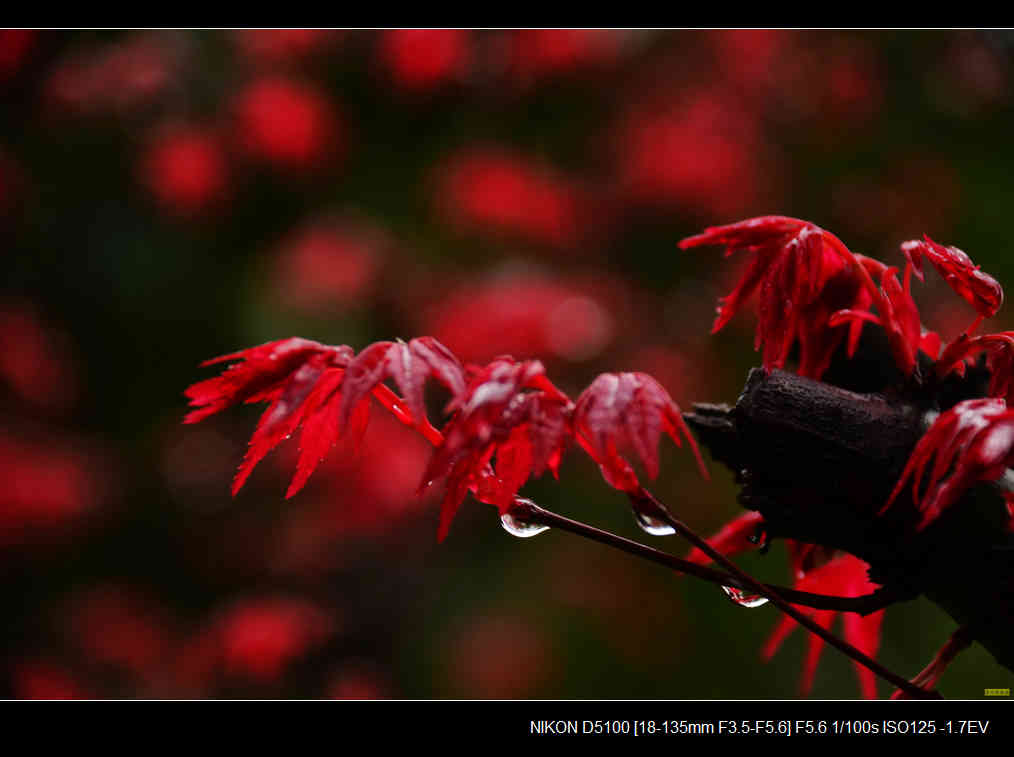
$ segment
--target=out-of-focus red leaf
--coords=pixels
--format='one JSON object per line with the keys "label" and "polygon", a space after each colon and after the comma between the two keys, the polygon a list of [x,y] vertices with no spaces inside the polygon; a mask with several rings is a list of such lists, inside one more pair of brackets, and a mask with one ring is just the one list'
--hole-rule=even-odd
{"label": "out-of-focus red leaf", "polygon": [[244,29],[233,32],[233,36],[241,52],[253,61],[267,65],[296,63],[311,57],[325,49],[343,33],[339,31],[324,29]]}
{"label": "out-of-focus red leaf", "polygon": [[570,247],[577,241],[583,224],[580,215],[580,196],[575,187],[557,173],[543,166],[502,150],[475,148],[454,156],[438,169],[435,204],[440,215],[452,226],[462,231],[504,234],[528,241],[560,248]]}
{"label": "out-of-focus red leaf", "polygon": [[[613,136],[618,188],[628,204],[639,207],[692,209],[712,217],[735,216],[755,204],[772,183],[764,171],[766,147],[760,123],[755,112],[743,106],[742,100],[716,88],[694,89],[678,101],[645,106],[638,97],[633,108],[622,116]],[[648,93],[647,101],[658,96],[654,93]]]}
{"label": "out-of-focus red leaf", "polygon": [[12,687],[14,696],[18,699],[41,700],[72,700],[93,698],[95,694],[81,682],[80,678],[64,666],[52,662],[39,660],[20,661],[15,665],[12,675]]}
{"label": "out-of-focus red leaf", "polygon": [[14,76],[29,56],[36,39],[37,31],[30,29],[1,29],[0,34],[0,83]]}
{"label": "out-of-focus red leaf", "polygon": [[253,82],[240,92],[234,104],[235,122],[238,144],[252,157],[287,171],[307,172],[318,168],[328,160],[338,157],[344,151],[342,124],[335,109],[323,93],[311,85],[272,75]]}
{"label": "out-of-focus red leaf", "polygon": [[34,542],[36,538],[76,523],[82,517],[98,508],[108,496],[113,484],[111,469],[104,453],[84,446],[81,442],[49,436],[38,439],[20,439],[8,433],[0,439],[0,479],[6,482],[0,491],[0,548]]}
{"label": "out-of-focus red leaf", "polygon": [[525,271],[472,280],[458,292],[449,292],[425,310],[420,323],[424,333],[431,333],[465,361],[484,362],[502,354],[559,358],[570,361],[583,361],[597,357],[614,340],[617,322],[621,320],[627,305],[623,290],[615,279],[602,281],[554,278],[538,272]]}
{"label": "out-of-focus red leaf", "polygon": [[217,672],[229,676],[264,684],[275,682],[290,665],[325,642],[335,631],[333,620],[318,606],[305,600],[286,597],[270,597],[241,601],[224,611],[192,642],[194,673],[197,678],[204,678]]}
{"label": "out-of-focus red leaf", "polygon": [[161,673],[173,648],[174,640],[168,615],[153,599],[134,589],[116,585],[103,585],[91,589],[75,597],[69,604],[64,618],[65,632],[89,662],[111,666],[130,673],[140,680],[153,680]]}
{"label": "out-of-focus red leaf", "polygon": [[473,58],[471,32],[465,29],[391,29],[380,33],[378,44],[378,58],[398,87],[408,92],[428,92],[446,84],[463,79]]}
{"label": "out-of-focus red leaf", "polygon": [[531,86],[545,79],[601,67],[616,60],[621,50],[623,32],[615,30],[595,29],[529,29],[509,32],[509,40],[505,47],[509,75],[516,85],[523,87]]}
{"label": "out-of-focus red leaf", "polygon": [[[848,554],[842,554],[798,579],[794,586],[797,590],[845,597],[862,596],[876,590],[877,586],[869,581],[866,563]],[[864,616],[853,613],[843,613],[845,640],[869,656],[874,656],[879,648],[883,610]],[[801,678],[801,696],[807,696],[811,690],[824,640],[811,634]],[[786,615],[776,627],[762,650],[762,656],[766,661],[772,657],[798,623]],[[875,699],[877,694],[874,674],[864,666],[854,663],[864,698]],[[833,611],[796,607],[825,628],[830,628],[837,613]]]}
{"label": "out-of-focus red leaf", "polygon": [[128,114],[163,97],[177,80],[183,69],[186,49],[171,36],[145,32],[134,34],[98,49],[75,52],[61,59],[52,71],[45,85],[45,97],[52,108],[74,115]]}
{"label": "out-of-focus red leaf", "polygon": [[[747,511],[724,526],[707,540],[711,546],[727,557],[756,549],[758,545],[755,537],[762,528],[764,521],[763,517],[759,512]],[[689,561],[699,564],[708,564],[712,562],[711,558],[698,548],[694,548],[687,557]]]}
{"label": "out-of-focus red leaf", "polygon": [[286,305],[304,311],[338,311],[362,304],[372,296],[391,242],[386,233],[372,224],[352,219],[318,220],[298,227],[284,238],[276,248],[277,262],[272,280],[278,299]]}
{"label": "out-of-focus red leaf", "polygon": [[223,200],[228,182],[228,172],[224,152],[215,134],[209,130],[187,125],[171,125],[163,128],[150,143],[141,157],[139,171],[141,181],[150,191],[158,203],[169,212],[184,216],[192,216],[205,212]]}
{"label": "out-of-focus red leaf", "polygon": [[4,347],[0,352],[0,378],[21,398],[38,407],[59,411],[69,409],[77,399],[78,389],[74,351],[66,334],[44,322],[36,308],[28,302],[10,301],[0,303],[0,334]]}

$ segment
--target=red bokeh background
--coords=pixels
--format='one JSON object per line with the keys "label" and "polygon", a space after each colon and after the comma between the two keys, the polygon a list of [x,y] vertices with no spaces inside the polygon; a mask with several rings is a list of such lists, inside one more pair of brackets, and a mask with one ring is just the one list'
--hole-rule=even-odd
{"label": "red bokeh background", "polygon": [[[772,212],[812,219],[863,252],[892,260],[899,242],[925,233],[965,249],[1000,281],[1014,282],[1014,265],[1005,251],[1012,199],[1014,35],[1000,31],[878,32],[755,30],[248,30],[234,31],[0,32],[0,336],[0,616],[0,690],[6,697],[705,698],[785,697],[794,694],[805,642],[793,637],[767,666],[759,652],[776,619],[770,609],[736,609],[717,591],[553,531],[527,542],[509,538],[489,507],[467,502],[446,543],[436,546],[437,498],[415,494],[428,454],[426,443],[378,413],[357,456],[339,444],[297,498],[283,499],[296,450],[283,446],[234,500],[228,490],[257,414],[240,410],[185,428],[183,388],[209,374],[200,360],[292,334],[358,348],[376,340],[432,334],[469,362],[504,354],[542,359],[560,387],[578,390],[604,369],[654,374],[678,402],[734,401],[755,355],[749,313],[716,338],[709,335],[715,302],[741,270],[714,251],[678,252],[675,242],[705,226]],[[549,507],[640,539],[622,497],[604,487],[591,463],[565,460],[560,483],[538,480],[526,491]],[[657,489],[691,524],[708,534],[739,511],[731,478],[713,466],[716,481],[705,485],[669,446]],[[952,627],[933,605],[917,603],[886,616],[882,659],[914,675]],[[955,663],[944,693],[973,697],[1011,675],[974,651]],[[859,693],[846,660],[827,659],[816,676],[816,696],[851,697]],[[943,332],[964,327],[965,314],[949,312],[938,281],[918,293],[926,320]],[[785,557],[745,558],[762,577],[783,577]],[[685,552],[674,536],[656,545]]]}

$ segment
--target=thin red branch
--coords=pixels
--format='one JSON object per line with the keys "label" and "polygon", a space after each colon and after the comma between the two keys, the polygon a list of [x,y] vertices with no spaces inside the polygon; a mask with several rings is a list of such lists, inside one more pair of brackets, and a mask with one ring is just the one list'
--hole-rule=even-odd
{"label": "thin red branch", "polygon": [[924,699],[937,697],[885,667],[855,647],[824,628],[786,601],[781,594],[762,584],[742,570],[671,513],[665,505],[642,487],[641,492],[628,494],[634,507],[643,512],[650,511],[653,516],[661,518],[678,533],[728,571],[741,580],[745,588],[766,598],[788,616],[835,648],[907,694],[910,698]]}
{"label": "thin red branch", "polygon": [[[748,585],[735,575],[698,564],[579,521],[568,518],[527,501],[521,501],[514,504],[511,512],[528,522],[535,522],[580,536],[669,568],[675,571],[718,585],[748,590]],[[794,604],[822,610],[830,610],[868,615],[904,599],[885,588],[866,595],[855,597],[834,596],[802,591],[776,585],[764,584],[767,589],[777,593]]]}

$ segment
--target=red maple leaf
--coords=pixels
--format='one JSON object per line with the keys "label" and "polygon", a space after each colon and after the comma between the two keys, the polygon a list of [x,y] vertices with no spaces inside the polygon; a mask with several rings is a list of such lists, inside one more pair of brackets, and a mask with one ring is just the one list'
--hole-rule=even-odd
{"label": "red maple leaf", "polygon": [[[922,530],[939,517],[941,513],[956,502],[977,481],[996,481],[1004,475],[1009,464],[1014,461],[1014,412],[1008,409],[1005,400],[998,398],[965,400],[940,415],[916,446],[882,513],[889,508],[907,483],[911,480],[913,501],[921,517],[917,530]],[[922,497],[918,494],[926,468],[936,458]]]}
{"label": "red maple leaf", "polygon": [[447,490],[442,504],[438,538],[443,540],[461,502],[470,490],[482,501],[496,505],[503,513],[509,508],[517,492],[530,476],[539,475],[548,467],[555,472],[571,434],[569,418],[574,403],[549,381],[539,360],[518,362],[509,357],[500,357],[481,369],[473,368],[466,389],[449,404],[448,411],[457,411],[445,428],[443,443],[439,445],[424,475],[424,487],[446,476]]}
{"label": "red maple leaf", "polygon": [[657,477],[659,470],[658,445],[663,430],[678,446],[682,446],[681,434],[686,438],[704,478],[709,478],[695,441],[684,421],[679,408],[662,386],[650,376],[642,373],[604,373],[597,377],[578,399],[574,412],[574,429],[578,442],[599,465],[604,478],[613,487],[629,493],[639,492],[640,484],[632,467],[619,450],[625,448],[633,449],[651,477]]}
{"label": "red maple leaf", "polygon": [[922,257],[926,256],[949,285],[978,312],[980,316],[969,330],[969,333],[975,329],[983,318],[992,317],[999,309],[1003,302],[1003,290],[998,282],[975,265],[967,254],[956,247],[940,245],[924,235],[924,240],[914,240],[903,243],[900,248],[919,278],[923,280]]}
{"label": "red maple leaf", "polygon": [[[713,244],[725,245],[727,256],[739,250],[755,253],[754,259],[734,291],[722,299],[713,332],[720,330],[752,295],[759,290],[759,318],[755,346],[763,351],[764,368],[782,368],[794,344],[799,341],[801,357],[799,374],[819,379],[844,336],[837,328],[850,325],[849,354],[853,355],[863,322],[875,322],[885,330],[895,361],[906,377],[914,373],[919,349],[934,357],[939,352],[939,336],[923,329],[918,311],[910,291],[911,274],[921,272],[912,260],[919,259],[919,252],[910,250],[903,284],[897,280],[898,269],[850,251],[836,236],[808,222],[782,216],[764,216],[725,226],[709,228],[704,233],[680,241],[681,249]],[[952,278],[985,301],[988,277],[970,266],[960,267],[957,251],[947,253]],[[877,315],[868,310],[875,306]],[[835,311],[842,302],[849,303]]]}
{"label": "red maple leaf", "polygon": [[[260,419],[232,486],[233,496],[239,491],[258,462],[283,440],[291,435],[312,409],[315,419],[330,407],[328,400],[331,389],[335,390],[354,352],[347,346],[331,347],[300,338],[292,338],[269,343],[206,361],[201,365],[209,365],[231,360],[241,361],[230,366],[219,376],[196,383],[184,392],[194,408],[184,419],[184,423],[194,423],[235,404],[267,401],[271,403]],[[304,482],[315,463],[301,458],[297,478]],[[311,443],[304,430],[305,446],[318,450],[320,438]],[[311,427],[323,437],[328,436],[324,428],[319,428],[318,422]],[[296,491],[290,486],[290,495]]]}
{"label": "red maple leaf", "polygon": [[339,423],[338,409],[343,397],[341,388],[345,373],[344,369],[336,368],[320,376],[314,388],[305,401],[301,416],[304,421],[300,439],[300,450],[295,473],[286,492],[286,498],[291,498],[302,489],[311,474],[343,433],[351,442],[353,449],[357,449],[369,422],[369,403],[359,403],[345,423]]}
{"label": "red maple leaf", "polygon": [[[794,586],[796,590],[848,597],[861,596],[876,590],[878,586],[868,580],[868,564],[850,554],[841,554],[798,578]],[[884,610],[880,610],[865,616],[852,612],[843,613],[844,640],[872,658],[879,648],[880,634]],[[819,657],[825,642],[819,636],[811,635],[808,639],[808,650],[800,683],[802,696],[807,696],[812,689]],[[772,657],[798,623],[790,617],[784,616],[762,649],[762,656],[766,661]],[[855,663],[862,694],[866,699],[875,699],[877,695],[875,674],[865,666]],[[837,611],[796,607],[825,628],[830,629]]]}
{"label": "red maple leaf", "polygon": [[187,414],[183,423],[195,423],[236,404],[271,400],[288,380],[293,372],[314,355],[331,354],[336,365],[344,365],[354,354],[350,347],[330,347],[308,340],[295,337],[269,343],[210,359],[201,363],[201,367],[234,360],[242,361],[228,367],[221,375],[194,384],[185,391],[191,406],[197,408]]}
{"label": "red maple leaf", "polygon": [[[756,291],[759,297],[759,316],[755,346],[762,351],[765,368],[782,368],[797,340],[801,350],[800,374],[819,379],[829,364],[831,356],[847,333],[830,320],[835,310],[868,308],[877,295],[876,288],[854,254],[835,236],[809,222],[782,216],[764,216],[725,226],[709,228],[702,234],[682,240],[679,246],[683,249],[707,245],[725,245],[727,256],[739,251],[754,253],[754,258],[736,288],[721,300],[712,333],[720,331]],[[863,325],[855,320],[850,327],[850,349],[854,350]]]}
{"label": "red maple leaf", "polygon": [[1007,331],[975,337],[970,337],[967,330],[947,347],[935,366],[937,377],[942,378],[953,371],[960,375],[964,375],[966,363],[975,353],[985,353],[987,366],[991,375],[988,393],[990,397],[1003,398],[1009,402],[1014,400],[1014,331]]}
{"label": "red maple leaf", "polygon": [[915,370],[917,353],[920,349],[932,357],[936,357],[940,343],[938,335],[923,328],[918,309],[911,295],[911,266],[906,267],[903,285],[897,278],[898,268],[864,256],[856,256],[862,267],[870,276],[880,276],[880,289],[873,301],[879,312],[879,316],[856,308],[841,310],[831,317],[830,324],[837,325],[849,322],[868,321],[883,326],[898,367],[908,376]]}
{"label": "red maple leaf", "polygon": [[[408,342],[377,342],[362,350],[348,365],[342,388],[343,394],[339,411],[341,426],[345,425],[355,409],[372,393],[407,425],[415,425],[435,444],[440,444],[439,433],[435,434],[426,417],[424,399],[424,386],[427,378],[435,378],[451,392],[453,397],[459,397],[465,390],[464,372],[457,358],[443,345],[431,337],[421,337]],[[403,396],[400,402],[381,382],[390,378],[395,381]]]}
{"label": "red maple leaf", "polygon": [[[524,482],[550,468],[556,476],[562,455],[575,434],[575,421],[581,426],[581,443],[599,463],[608,482],[627,491],[638,491],[637,476],[617,448],[631,446],[654,478],[658,473],[658,441],[664,430],[679,446],[686,437],[705,477],[704,463],[675,403],[653,377],[637,373],[603,374],[586,390],[577,406],[546,377],[542,362],[501,357],[482,367],[462,368],[455,355],[431,336],[404,342],[376,342],[354,356],[350,347],[329,347],[298,338],[274,342],[214,359],[206,364],[238,359],[219,376],[195,384],[185,391],[195,409],[184,420],[190,424],[237,403],[267,401],[271,403],[260,419],[232,488],[236,494],[254,467],[268,452],[302,426],[299,460],[286,497],[298,492],[329,449],[344,433],[356,448],[368,421],[369,397],[374,397],[400,421],[421,433],[436,449],[426,469],[420,489],[446,478],[438,535],[442,541],[459,506],[468,493],[507,514]],[[444,411],[451,415],[442,432],[432,425],[425,414],[424,384],[433,377],[450,391],[451,399]],[[403,396],[382,383],[390,378]]]}

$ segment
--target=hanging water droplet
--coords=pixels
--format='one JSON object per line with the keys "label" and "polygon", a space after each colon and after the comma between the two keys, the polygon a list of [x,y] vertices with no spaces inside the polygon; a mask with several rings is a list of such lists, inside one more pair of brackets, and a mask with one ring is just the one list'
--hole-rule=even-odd
{"label": "hanging water droplet", "polygon": [[675,529],[665,521],[640,509],[635,505],[632,509],[633,514],[637,523],[642,530],[651,535],[658,536],[667,536],[675,533]]}
{"label": "hanging water droplet", "polygon": [[726,586],[721,587],[731,601],[739,606],[751,609],[763,606],[770,601],[765,597],[754,594],[748,594],[742,590],[737,588]]}
{"label": "hanging water droplet", "polygon": [[649,534],[656,536],[666,536],[674,534],[676,532],[670,525],[663,521],[641,513],[634,511],[636,521],[641,528]]}
{"label": "hanging water droplet", "polygon": [[521,538],[529,538],[549,530],[549,526],[540,523],[528,522],[516,517],[509,512],[503,514],[500,518],[504,529],[513,536]]}

